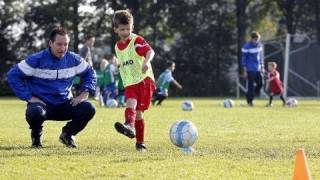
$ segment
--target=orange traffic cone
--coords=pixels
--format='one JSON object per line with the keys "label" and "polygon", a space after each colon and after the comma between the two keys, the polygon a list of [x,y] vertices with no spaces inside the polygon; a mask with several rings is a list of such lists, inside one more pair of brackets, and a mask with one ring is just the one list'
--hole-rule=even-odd
{"label": "orange traffic cone", "polygon": [[312,180],[311,174],[308,166],[306,157],[304,151],[304,149],[298,149],[296,153],[296,157],[295,164],[294,174],[292,179],[295,180]]}

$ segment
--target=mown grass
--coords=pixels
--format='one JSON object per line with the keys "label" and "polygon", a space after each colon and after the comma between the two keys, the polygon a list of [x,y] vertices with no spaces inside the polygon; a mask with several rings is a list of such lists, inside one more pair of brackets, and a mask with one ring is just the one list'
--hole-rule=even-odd
{"label": "mown grass", "polygon": [[[299,101],[298,108],[282,108],[278,100],[273,108],[264,108],[265,101],[261,100],[256,102],[256,108],[247,108],[238,106],[244,101],[236,101],[236,107],[227,110],[220,105],[223,100],[213,99],[192,99],[195,106],[194,112],[185,112],[181,110],[180,105],[183,99],[172,99],[164,102],[162,107],[153,107],[145,113],[147,128],[146,138],[149,151],[143,154],[135,152],[134,142],[117,134],[113,128],[114,122],[123,119],[123,109],[108,109],[97,106],[97,114],[84,131],[77,135],[78,149],[68,149],[58,142],[58,137],[64,122],[49,121],[45,123],[45,129],[44,149],[30,149],[30,134],[27,124],[24,119],[25,103],[17,99],[0,99],[0,179],[120,179],[124,178],[133,179],[259,179],[292,179],[294,164],[295,150],[300,147],[305,149],[313,179],[320,179],[320,101]],[[199,140],[194,146],[196,153],[189,155],[185,155],[177,148],[172,145],[169,139],[168,132],[171,125],[175,120],[186,119],[193,121],[199,130]]]}

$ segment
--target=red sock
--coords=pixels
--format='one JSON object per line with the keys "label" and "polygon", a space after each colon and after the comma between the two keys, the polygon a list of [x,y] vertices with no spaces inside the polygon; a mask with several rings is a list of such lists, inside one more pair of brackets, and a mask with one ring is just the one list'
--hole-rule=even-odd
{"label": "red sock", "polygon": [[126,108],[125,113],[125,123],[130,125],[130,126],[134,127],[136,119],[136,110],[135,110],[131,108]]}
{"label": "red sock", "polygon": [[145,124],[144,123],[144,119],[140,119],[142,120],[136,120],[135,124],[136,134],[136,139],[137,143],[143,143],[144,141],[144,128]]}

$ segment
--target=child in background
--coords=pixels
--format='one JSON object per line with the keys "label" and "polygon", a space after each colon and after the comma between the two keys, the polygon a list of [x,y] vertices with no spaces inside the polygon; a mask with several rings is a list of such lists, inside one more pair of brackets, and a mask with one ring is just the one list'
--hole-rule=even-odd
{"label": "child in background", "polygon": [[121,77],[119,72],[117,75],[117,77],[116,84],[118,92],[118,98],[117,96],[118,103],[118,107],[125,107],[125,98],[124,94],[125,90],[123,84],[122,78]]}
{"label": "child in background", "polygon": [[116,59],[114,55],[110,55],[112,56],[108,57],[108,63],[106,67],[103,72],[103,84],[104,86],[102,95],[104,104],[106,104],[109,98],[110,99],[116,99],[117,95],[116,80],[117,70]]}
{"label": "child in background", "polygon": [[160,75],[156,82],[157,88],[157,90],[154,97],[153,98],[152,103],[154,106],[157,101],[158,101],[157,105],[161,105],[161,104],[168,96],[168,90],[171,82],[176,85],[179,89],[182,89],[182,87],[180,83],[179,83],[173,78],[172,73],[175,69],[175,63],[172,61],[168,61],[167,63],[166,70],[162,73]]}
{"label": "child in background", "polygon": [[100,71],[104,71],[107,66],[109,63],[107,59],[103,58],[100,63]]}
{"label": "child in background", "polygon": [[107,67],[109,63],[107,59],[103,58],[100,63],[100,66],[99,70],[96,70],[97,78],[97,84],[96,93],[99,97],[99,100],[100,106],[104,106],[105,104],[103,98],[104,81],[104,73],[103,73],[106,68]]}
{"label": "child in background", "polygon": [[151,62],[155,54],[150,45],[140,36],[133,33],[133,26],[134,22],[132,14],[127,10],[119,10],[114,13],[113,22],[114,32],[119,36],[120,40],[116,43],[115,48],[116,55],[120,66],[119,70],[125,89],[126,106],[125,115],[125,123],[115,122],[115,129],[120,133],[130,138],[136,138],[136,150],[140,152],[146,151],[146,147],[144,141],[144,127],[145,127],[143,114],[149,107],[155,87],[154,79]]}
{"label": "child in background", "polygon": [[76,76],[73,81],[72,92],[73,96],[75,97],[79,95],[80,94],[80,90],[81,80],[79,76]]}
{"label": "child in background", "polygon": [[267,107],[272,107],[272,102],[274,94],[275,95],[280,95],[280,99],[282,100],[283,104],[284,107],[286,105],[285,100],[283,96],[283,90],[282,83],[280,79],[280,75],[278,71],[276,70],[277,66],[278,65],[274,62],[269,62],[268,65],[268,75],[267,84],[266,88],[269,93],[269,102],[267,105]]}

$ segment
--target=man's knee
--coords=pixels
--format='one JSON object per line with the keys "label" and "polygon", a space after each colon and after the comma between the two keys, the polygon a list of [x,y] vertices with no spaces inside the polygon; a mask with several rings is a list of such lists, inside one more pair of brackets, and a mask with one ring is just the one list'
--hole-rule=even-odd
{"label": "man's knee", "polygon": [[262,81],[258,81],[260,82],[257,82],[257,86],[258,88],[262,88],[263,84]]}
{"label": "man's knee", "polygon": [[79,110],[78,108],[79,111],[78,112],[83,116],[87,117],[89,121],[90,120],[91,120],[95,114],[96,113],[96,109],[94,105],[91,103],[87,101],[83,101],[85,102],[81,102],[78,106]]}
{"label": "man's knee", "polygon": [[26,115],[26,119],[29,123],[36,122],[41,122],[45,120],[46,118],[46,113],[47,115],[46,111],[42,105],[38,104],[30,104],[27,106]]}

